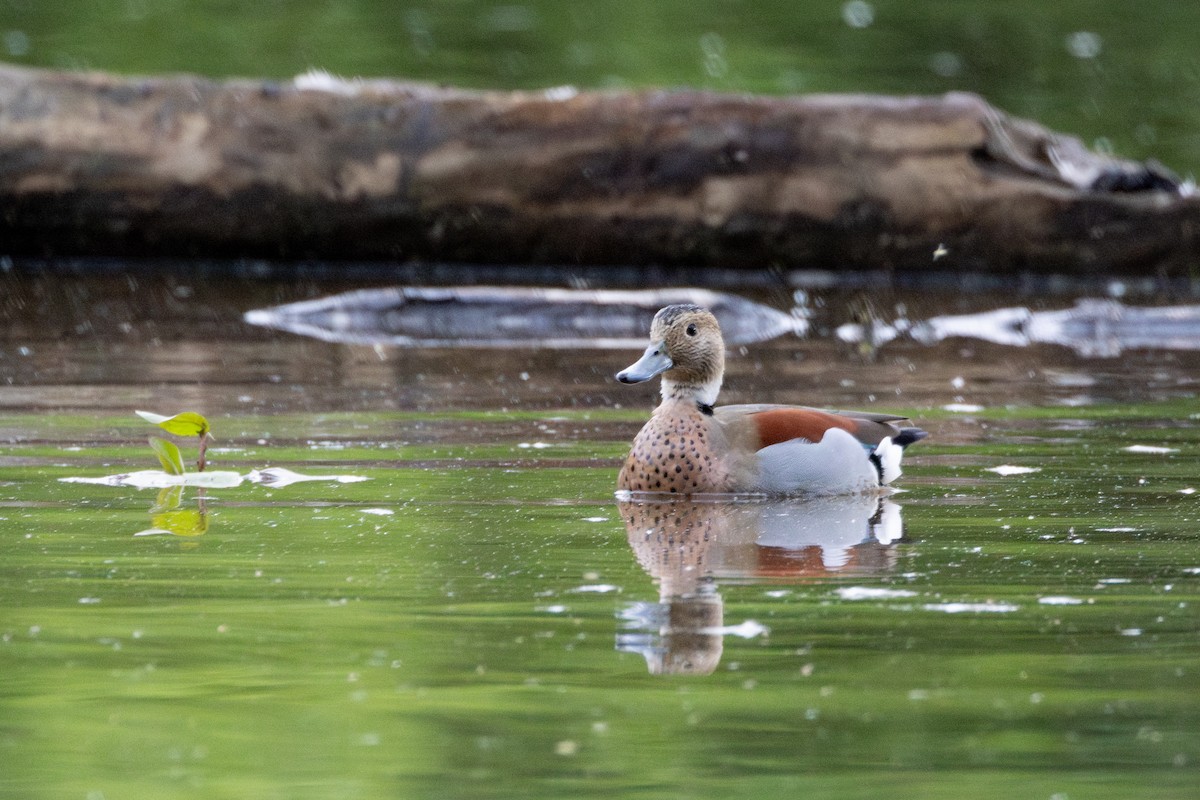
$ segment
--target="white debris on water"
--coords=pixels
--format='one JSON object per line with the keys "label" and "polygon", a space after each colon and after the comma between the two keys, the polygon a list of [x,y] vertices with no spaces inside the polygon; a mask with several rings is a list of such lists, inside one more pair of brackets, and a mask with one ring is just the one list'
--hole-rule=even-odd
{"label": "white debris on water", "polygon": [[754,620],[747,620],[735,626],[723,626],[702,629],[705,634],[724,635],[732,635],[747,639],[754,638],[761,635],[765,635],[769,633],[769,628]]}
{"label": "white debris on water", "polygon": [[985,471],[993,472],[1002,476],[1008,476],[1035,473],[1041,471],[1041,468],[1012,465],[1002,465],[995,467],[985,468]]}
{"label": "white debris on water", "polygon": [[1172,448],[1159,446],[1143,445],[1132,445],[1124,448],[1126,452],[1145,454],[1166,454],[1179,452],[1178,448]]}
{"label": "white debris on water", "polygon": [[273,467],[262,470],[254,470],[247,474],[246,479],[253,483],[258,483],[270,487],[281,487],[300,482],[317,481],[330,481],[340,483],[355,483],[368,480],[366,476],[346,475],[306,475],[281,467]]}
{"label": "white debris on water", "polygon": [[850,601],[908,598],[917,595],[915,591],[877,587],[867,587],[856,586],[852,587],[840,587],[835,592],[841,599]]}
{"label": "white debris on water", "polygon": [[1080,605],[1084,603],[1083,599],[1067,596],[1045,596],[1038,599],[1039,604],[1046,605],[1062,606],[1067,605]]}
{"label": "white debris on water", "polygon": [[341,483],[351,483],[369,480],[365,477],[350,475],[304,475],[282,468],[270,468],[261,471],[253,470],[244,476],[236,472],[217,470],[173,475],[161,470],[148,470],[97,477],[72,476],[57,479],[61,482],[98,485],[161,489],[179,486],[203,488],[234,488],[246,481],[272,487],[280,487],[303,481],[331,481]]}
{"label": "white debris on water", "polygon": [[961,403],[952,403],[941,406],[942,410],[954,413],[976,413],[984,411],[985,407],[977,404]]}
{"label": "white debris on water", "polygon": [[160,470],[144,470],[136,472],[97,477],[71,477],[59,478],[59,482],[140,488],[154,488],[158,489],[181,486],[212,488],[229,488],[239,486],[244,479],[239,473],[228,471],[212,471],[173,475]]}
{"label": "white debris on water", "polygon": [[925,610],[954,614],[959,613],[1007,613],[1019,610],[1019,606],[1006,603],[989,602],[978,603],[948,603],[926,604],[921,607]]}

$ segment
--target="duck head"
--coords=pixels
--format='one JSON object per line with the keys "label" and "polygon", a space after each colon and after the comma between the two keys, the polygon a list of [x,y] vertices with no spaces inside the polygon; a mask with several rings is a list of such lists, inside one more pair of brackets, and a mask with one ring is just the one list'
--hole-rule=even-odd
{"label": "duck head", "polygon": [[664,307],[656,314],[651,325],[650,344],[637,362],[615,375],[620,382],[629,384],[643,382],[662,374],[662,398],[693,401],[703,406],[711,406],[715,401],[723,379],[724,361],[724,343],[717,320],[709,311],[696,305],[681,304]]}

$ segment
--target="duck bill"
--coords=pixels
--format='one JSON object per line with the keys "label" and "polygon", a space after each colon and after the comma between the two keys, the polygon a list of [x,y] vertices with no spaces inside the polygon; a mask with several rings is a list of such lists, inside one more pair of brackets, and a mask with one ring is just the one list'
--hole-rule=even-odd
{"label": "duck bill", "polygon": [[673,361],[665,354],[665,346],[661,343],[656,344],[652,343],[638,361],[616,375],[618,381],[628,384],[644,382],[668,370],[673,366]]}

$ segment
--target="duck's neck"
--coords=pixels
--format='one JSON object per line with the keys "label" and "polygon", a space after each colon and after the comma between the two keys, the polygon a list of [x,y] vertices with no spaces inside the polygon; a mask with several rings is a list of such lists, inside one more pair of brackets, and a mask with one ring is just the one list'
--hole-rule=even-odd
{"label": "duck's neck", "polygon": [[722,378],[719,374],[707,380],[686,379],[678,380],[667,375],[663,377],[661,387],[663,402],[681,402],[692,403],[702,410],[707,409],[709,414],[717,398],[722,382]]}

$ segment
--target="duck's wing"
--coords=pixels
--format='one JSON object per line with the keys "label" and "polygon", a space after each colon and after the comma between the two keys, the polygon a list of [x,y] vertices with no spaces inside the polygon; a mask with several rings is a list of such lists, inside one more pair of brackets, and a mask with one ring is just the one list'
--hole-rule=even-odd
{"label": "duck's wing", "polygon": [[902,416],[869,412],[837,412],[799,406],[752,404],[724,406],[715,409],[714,416],[733,437],[744,441],[757,439],[755,449],[797,439],[815,443],[820,442],[829,429],[839,429],[847,432],[865,445],[877,445],[886,437],[903,446],[925,437],[925,432],[915,428],[903,428],[896,424],[907,419]]}

